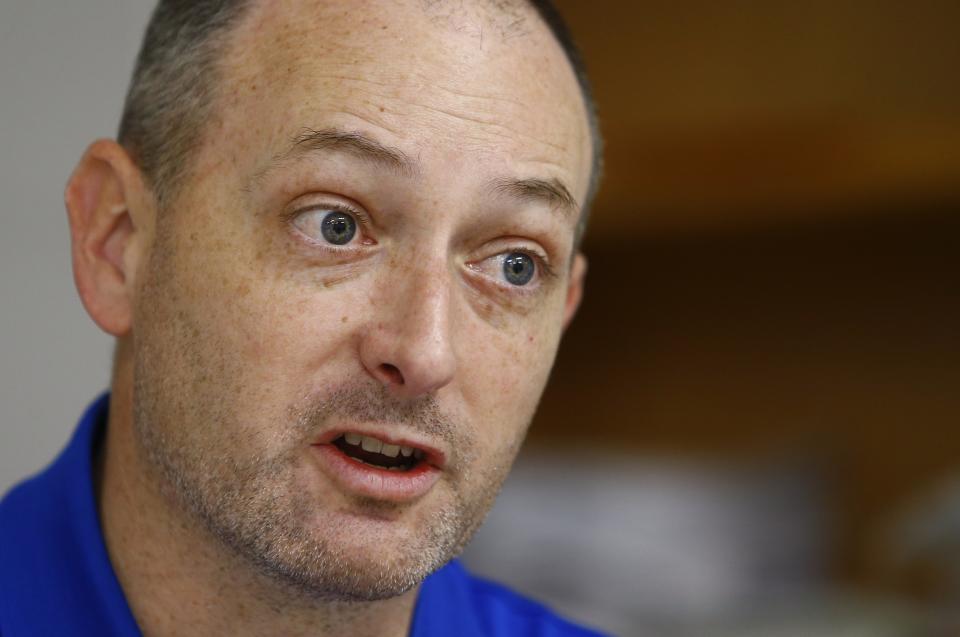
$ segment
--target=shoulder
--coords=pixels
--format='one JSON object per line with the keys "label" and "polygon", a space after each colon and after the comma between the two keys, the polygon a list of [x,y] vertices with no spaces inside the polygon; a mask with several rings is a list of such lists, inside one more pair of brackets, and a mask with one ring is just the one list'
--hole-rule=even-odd
{"label": "shoulder", "polygon": [[[578,625],[562,617],[545,605],[522,595],[503,585],[469,573],[458,561],[454,560],[435,575],[435,590],[441,589],[445,608],[441,611],[435,603],[427,604],[444,615],[451,614],[456,606],[456,618],[449,616],[448,620],[464,625],[469,624],[474,630],[470,633],[487,637],[602,637],[602,633]],[[441,595],[432,596],[436,602]]]}

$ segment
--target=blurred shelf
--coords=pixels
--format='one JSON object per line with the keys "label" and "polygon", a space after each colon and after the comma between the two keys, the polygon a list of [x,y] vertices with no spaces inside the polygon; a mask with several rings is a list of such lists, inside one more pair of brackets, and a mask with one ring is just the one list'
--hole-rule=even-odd
{"label": "blurred shelf", "polygon": [[665,231],[774,223],[779,219],[841,216],[890,201],[960,200],[960,82],[955,81],[960,54],[956,25],[960,23],[960,3],[946,0],[920,0],[906,4],[892,0],[811,0],[805,3],[695,0],[685,3],[560,0],[591,68],[606,138],[608,169],[591,232],[597,239]]}

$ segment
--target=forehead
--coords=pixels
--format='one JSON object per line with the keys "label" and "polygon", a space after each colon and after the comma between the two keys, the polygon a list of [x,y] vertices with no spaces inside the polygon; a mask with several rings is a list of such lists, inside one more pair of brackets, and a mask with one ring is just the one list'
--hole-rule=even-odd
{"label": "forehead", "polygon": [[506,168],[538,171],[540,177],[561,179],[582,203],[589,176],[590,141],[585,111],[576,81],[559,45],[526,2],[428,2],[421,0],[351,1],[286,0],[258,3],[233,32],[222,60],[219,129],[212,142],[231,142],[242,156],[274,155],[305,129],[334,127],[362,132],[403,150],[428,166],[433,162],[447,167],[499,171]]}

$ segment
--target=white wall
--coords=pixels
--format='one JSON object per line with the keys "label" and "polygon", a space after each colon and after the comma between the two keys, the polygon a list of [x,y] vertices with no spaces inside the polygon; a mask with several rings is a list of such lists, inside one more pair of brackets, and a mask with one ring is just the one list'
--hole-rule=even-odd
{"label": "white wall", "polygon": [[74,290],[70,265],[68,231],[62,196],[65,181],[87,144],[98,136],[114,136],[132,64],[153,2],[147,0],[0,0],[0,299],[0,494],[22,477],[43,467],[64,446],[84,405],[107,386],[112,343],[87,317]]}

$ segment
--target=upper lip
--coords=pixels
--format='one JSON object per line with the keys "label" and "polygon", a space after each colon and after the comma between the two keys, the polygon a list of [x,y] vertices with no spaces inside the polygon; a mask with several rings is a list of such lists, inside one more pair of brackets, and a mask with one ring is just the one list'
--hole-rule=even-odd
{"label": "upper lip", "polygon": [[440,449],[414,436],[409,436],[396,432],[380,430],[375,427],[361,426],[338,427],[327,431],[314,441],[313,445],[322,445],[331,443],[346,433],[352,433],[375,438],[389,444],[400,446],[412,447],[423,452],[427,463],[439,469],[443,469],[446,463],[446,454]]}

